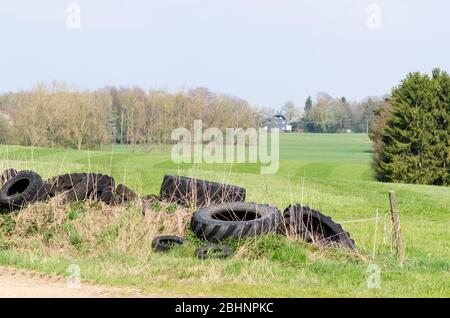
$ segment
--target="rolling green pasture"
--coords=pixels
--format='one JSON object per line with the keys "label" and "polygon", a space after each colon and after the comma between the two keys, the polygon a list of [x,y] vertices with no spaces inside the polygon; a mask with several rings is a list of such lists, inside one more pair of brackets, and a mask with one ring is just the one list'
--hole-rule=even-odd
{"label": "rolling green pasture", "polygon": [[[69,263],[80,264],[83,278],[100,283],[137,287],[144,291],[161,292],[163,296],[179,295],[196,296],[377,297],[450,296],[450,189],[446,187],[381,183],[374,181],[371,165],[371,143],[365,134],[280,134],[280,169],[275,175],[261,175],[257,164],[220,164],[176,165],[171,161],[169,146],[156,146],[133,153],[125,146],[116,146],[100,151],[80,151],[68,149],[50,149],[15,146],[0,146],[0,169],[12,167],[37,171],[45,178],[62,173],[92,171],[113,175],[117,183],[125,183],[142,195],[157,194],[164,174],[178,174],[197,177],[244,186],[247,190],[247,201],[272,204],[282,210],[290,204],[300,202],[320,210],[342,224],[356,241],[358,253],[332,249],[327,250],[281,237],[271,236],[251,243],[239,242],[235,247],[247,252],[225,261],[198,261],[193,256],[193,250],[201,243],[190,236],[188,248],[175,250],[167,255],[150,254],[140,259],[126,252],[109,253],[107,249],[95,257],[83,250],[65,255],[54,253],[49,247],[38,245],[33,248],[2,244],[1,240],[5,240],[5,230],[0,237],[0,265],[8,265],[64,274]],[[406,257],[402,267],[395,257],[390,246],[390,221],[387,213],[389,208],[388,190],[397,192]],[[367,288],[368,268],[370,264],[376,264],[381,270],[380,288]],[[144,248],[149,248],[150,242],[140,242]],[[379,215],[378,223],[372,219]]]}

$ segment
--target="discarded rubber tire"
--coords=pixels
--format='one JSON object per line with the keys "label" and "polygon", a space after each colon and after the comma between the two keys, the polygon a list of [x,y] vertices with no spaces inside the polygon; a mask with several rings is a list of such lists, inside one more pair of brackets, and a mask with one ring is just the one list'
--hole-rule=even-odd
{"label": "discarded rubber tire", "polygon": [[74,187],[82,180],[88,175],[85,173],[72,173],[70,174],[66,174],[53,177],[46,181],[47,184],[49,195],[53,197],[54,196],[62,193]]}
{"label": "discarded rubber tire", "polygon": [[113,192],[115,188],[115,183],[113,178],[107,175],[97,174],[89,174],[88,177],[92,183],[92,192],[88,197],[95,200],[100,200],[106,203],[110,203],[113,197]]}
{"label": "discarded rubber tire", "polygon": [[104,190],[99,197],[100,200],[105,203],[113,203],[114,201],[114,192],[115,191],[107,189],[109,190]]}
{"label": "discarded rubber tire", "polygon": [[6,169],[0,176],[0,187],[1,187],[7,183],[10,179],[18,174],[18,173],[15,169],[9,168],[11,169]]}
{"label": "discarded rubber tire", "polygon": [[67,174],[54,177],[47,181],[47,188],[50,196],[54,196],[58,194],[63,194],[64,201],[75,201],[91,199],[96,200],[100,200],[109,204],[112,201],[113,193],[115,186],[114,179],[107,175],[91,173],[75,173],[73,174]]}
{"label": "discarded rubber tire", "polygon": [[227,202],[245,202],[246,192],[244,188],[232,185],[219,183],[203,180],[171,175],[165,175],[161,186],[160,193],[161,199],[177,203],[186,206],[194,205],[198,207],[202,207],[214,204],[219,204]]}
{"label": "discarded rubber tire", "polygon": [[280,224],[281,218],[280,212],[275,208],[266,205],[262,205],[254,203],[238,202],[233,202],[210,206],[199,209],[193,216],[191,220],[191,230],[200,238],[209,241],[216,242],[220,242],[228,238],[236,239],[265,234],[276,231]]}
{"label": "discarded rubber tire", "polygon": [[115,202],[120,203],[137,200],[139,196],[136,193],[126,186],[122,184],[119,184],[116,189],[115,192]]}
{"label": "discarded rubber tire", "polygon": [[158,236],[153,239],[152,244],[152,248],[154,251],[161,252],[167,252],[174,248],[175,246],[184,245],[186,242],[184,238],[176,236]]}
{"label": "discarded rubber tire", "polygon": [[329,217],[320,212],[299,204],[287,206],[283,214],[285,227],[287,232],[297,235],[308,242],[315,242],[326,245],[335,244],[351,249],[355,249],[355,243],[348,232],[344,231],[341,225],[335,222]]}
{"label": "discarded rubber tire", "polygon": [[224,259],[230,257],[234,252],[234,251],[230,246],[222,245],[210,245],[206,246],[200,247],[196,249],[195,254],[197,258],[202,260],[209,259]]}
{"label": "discarded rubber tire", "polygon": [[72,202],[77,201],[75,202],[83,201],[88,199],[93,190],[93,185],[92,180],[91,180],[87,177],[85,177],[71,188],[67,190],[61,194],[62,200],[63,203]]}
{"label": "discarded rubber tire", "polygon": [[22,171],[6,182],[6,183],[0,191],[0,204],[12,211],[23,207],[28,204],[43,200],[47,194],[44,183],[41,178],[37,173],[30,171]]}
{"label": "discarded rubber tire", "polygon": [[115,187],[115,183],[113,178],[107,175],[99,174],[92,174],[91,177],[93,180],[94,186],[94,190],[98,192],[96,193],[101,193],[108,190],[113,190]]}

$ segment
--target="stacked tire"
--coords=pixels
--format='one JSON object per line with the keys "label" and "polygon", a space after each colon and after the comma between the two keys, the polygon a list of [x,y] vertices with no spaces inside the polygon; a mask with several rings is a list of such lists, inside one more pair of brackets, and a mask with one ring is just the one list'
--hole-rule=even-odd
{"label": "stacked tire", "polygon": [[31,171],[24,171],[18,172],[13,169],[6,169],[0,176],[0,206],[11,211],[19,209],[29,204],[39,201],[43,201],[49,196],[51,197],[60,196],[63,203],[88,200],[96,200],[108,203],[121,203],[134,200],[138,198],[137,194],[122,184],[116,188],[114,179],[107,175],[91,173],[78,173],[66,174],[53,177],[44,182],[40,176],[36,173]]}

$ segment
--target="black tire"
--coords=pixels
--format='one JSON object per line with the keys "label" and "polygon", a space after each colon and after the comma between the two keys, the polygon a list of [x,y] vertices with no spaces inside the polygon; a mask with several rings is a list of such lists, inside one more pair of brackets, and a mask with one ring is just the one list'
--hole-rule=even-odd
{"label": "black tire", "polygon": [[15,169],[9,168],[11,169],[6,169],[0,176],[0,187],[1,187],[6,184],[9,180],[18,174],[18,173]]}
{"label": "black tire", "polygon": [[295,235],[299,235],[303,239],[309,242],[315,242],[326,245],[335,244],[351,249],[355,249],[355,243],[348,232],[344,231],[341,225],[335,222],[329,217],[320,212],[299,204],[288,206],[283,213],[286,231]]}
{"label": "black tire", "polygon": [[95,200],[100,200],[106,203],[110,203],[113,197],[113,192],[115,188],[115,183],[113,178],[109,176],[100,174],[89,174],[87,177],[91,179],[88,181],[92,183],[92,192],[88,197]]}
{"label": "black tire", "polygon": [[113,178],[107,175],[99,174],[91,174],[90,177],[92,178],[94,185],[94,189],[99,193],[104,192],[102,191],[110,190],[115,188],[115,183]]}
{"label": "black tire", "polygon": [[73,174],[67,174],[54,177],[47,181],[47,188],[51,196],[54,196],[58,194],[63,194],[64,201],[75,201],[91,199],[96,200],[100,200],[107,203],[111,202],[115,186],[114,179],[111,177],[106,175],[90,173],[75,173]]}
{"label": "black tire", "polygon": [[166,252],[170,250],[176,246],[183,245],[187,242],[184,238],[176,236],[158,236],[153,239],[152,243],[152,247],[154,251],[161,252]]}
{"label": "black tire", "polygon": [[115,200],[117,203],[121,203],[131,201],[137,200],[139,197],[136,193],[126,186],[120,183],[115,191]]}
{"label": "black tire", "polygon": [[234,251],[230,246],[222,245],[210,245],[206,246],[200,247],[196,249],[195,254],[197,258],[202,260],[209,259],[224,259],[231,256],[234,252]]}
{"label": "black tire", "polygon": [[261,235],[276,231],[279,226],[281,218],[280,212],[275,208],[266,205],[262,205],[254,203],[236,202],[226,203],[202,208],[195,213],[191,220],[191,229],[199,238],[214,242],[220,242],[228,238],[238,239],[244,237]]}
{"label": "black tire", "polygon": [[41,178],[37,173],[30,171],[22,171],[8,181],[0,191],[0,204],[12,211],[13,210],[19,209],[28,204],[43,200],[46,198],[47,194],[44,183]]}
{"label": "black tire", "polygon": [[75,187],[80,181],[84,179],[87,175],[86,173],[74,173],[70,174],[66,174],[53,177],[47,180],[47,186],[49,194],[52,197],[58,194],[60,194]]}
{"label": "black tire", "polygon": [[65,203],[69,202],[78,201],[76,202],[83,201],[89,199],[91,192],[92,194],[93,188],[93,183],[91,178],[90,180],[87,176],[84,178],[76,184],[71,188],[62,193],[61,198],[62,196],[62,202]]}
{"label": "black tire", "polygon": [[186,206],[194,205],[198,207],[202,207],[214,204],[219,204],[229,202],[245,202],[246,190],[242,187],[203,180],[171,175],[165,175],[161,186],[160,193],[161,199],[177,203]]}
{"label": "black tire", "polygon": [[102,202],[109,204],[114,202],[114,194],[113,190],[106,190],[102,192],[99,198]]}

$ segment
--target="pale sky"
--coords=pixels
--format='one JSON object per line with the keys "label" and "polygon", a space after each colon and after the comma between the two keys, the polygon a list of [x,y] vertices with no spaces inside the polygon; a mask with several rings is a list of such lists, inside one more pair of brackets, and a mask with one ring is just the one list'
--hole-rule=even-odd
{"label": "pale sky", "polygon": [[[323,91],[335,96],[345,96],[350,100],[357,100],[370,95],[384,95],[411,71],[430,72],[434,66],[450,71],[450,2],[443,0],[339,0],[210,0],[110,1],[103,0],[43,1],[1,0],[0,8],[0,92],[31,88],[38,81],[60,80],[76,84],[82,88],[98,88],[107,85],[138,85],[144,88],[165,88],[171,90],[200,86],[207,87],[214,91],[234,95],[248,100],[251,104],[278,108],[290,99],[302,107],[307,96]],[[70,4],[78,4],[80,11],[80,28],[72,28],[76,22]]]}

